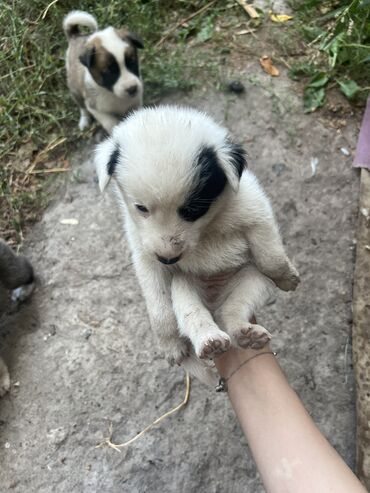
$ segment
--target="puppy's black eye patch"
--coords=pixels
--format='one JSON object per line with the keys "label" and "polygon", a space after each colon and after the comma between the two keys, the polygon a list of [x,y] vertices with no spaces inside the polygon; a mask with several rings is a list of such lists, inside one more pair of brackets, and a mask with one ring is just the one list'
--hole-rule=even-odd
{"label": "puppy's black eye patch", "polygon": [[120,71],[119,66],[117,62],[113,56],[109,54],[106,67],[101,71],[101,85],[107,89],[111,90],[118,79],[120,75]]}
{"label": "puppy's black eye patch", "polygon": [[185,203],[178,210],[179,215],[186,221],[193,222],[200,218],[207,212],[211,205],[222,192],[226,184],[226,175],[219,165],[216,152],[212,147],[203,147],[201,150],[195,163],[195,167],[197,168],[196,181],[193,185],[193,189]]}
{"label": "puppy's black eye patch", "polygon": [[129,71],[138,77],[139,77],[139,64],[137,55],[136,50],[135,51],[125,55],[124,59],[125,65],[128,71]]}

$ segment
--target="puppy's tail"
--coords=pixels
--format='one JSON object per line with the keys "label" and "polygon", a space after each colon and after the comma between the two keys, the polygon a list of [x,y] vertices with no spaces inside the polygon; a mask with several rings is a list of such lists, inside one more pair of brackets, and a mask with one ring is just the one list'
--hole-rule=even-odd
{"label": "puppy's tail", "polygon": [[75,11],[71,11],[64,19],[63,24],[63,28],[67,38],[69,40],[72,38],[77,37],[81,35],[79,28],[79,26],[83,26],[89,28],[94,32],[98,29],[98,25],[96,19],[90,14],[86,12],[77,10]]}
{"label": "puppy's tail", "polygon": [[217,380],[215,371],[210,367],[203,363],[192,353],[191,356],[185,359],[180,365],[193,376],[200,380],[200,381],[208,386],[213,386],[213,387],[217,384]]}

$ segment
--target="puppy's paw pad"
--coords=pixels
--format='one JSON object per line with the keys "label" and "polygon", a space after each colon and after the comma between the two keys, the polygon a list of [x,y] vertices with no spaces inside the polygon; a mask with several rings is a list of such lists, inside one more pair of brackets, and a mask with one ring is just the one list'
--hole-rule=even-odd
{"label": "puppy's paw pad", "polygon": [[236,340],[239,346],[243,348],[262,349],[271,339],[271,334],[263,327],[259,325],[255,324],[249,324],[247,327],[243,328],[237,333],[235,335]]}
{"label": "puppy's paw pad", "polygon": [[198,357],[202,359],[211,359],[220,354],[228,350],[230,346],[230,339],[228,335],[220,331],[220,332],[206,336],[200,345],[200,347],[197,352]]}

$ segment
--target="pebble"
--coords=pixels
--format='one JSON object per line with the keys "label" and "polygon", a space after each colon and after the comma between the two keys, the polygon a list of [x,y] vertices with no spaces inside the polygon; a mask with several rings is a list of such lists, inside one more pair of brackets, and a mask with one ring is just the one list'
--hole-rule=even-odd
{"label": "pebble", "polygon": [[287,166],[283,163],[276,163],[272,165],[272,170],[277,174],[275,175],[280,176],[283,172],[287,170]]}
{"label": "pebble", "polygon": [[87,340],[89,339],[92,334],[92,329],[88,328],[90,329],[85,329],[83,333],[83,337]]}
{"label": "pebble", "polygon": [[228,88],[230,92],[233,92],[237,94],[241,94],[241,93],[245,92],[245,86],[239,81],[233,81],[229,83]]}

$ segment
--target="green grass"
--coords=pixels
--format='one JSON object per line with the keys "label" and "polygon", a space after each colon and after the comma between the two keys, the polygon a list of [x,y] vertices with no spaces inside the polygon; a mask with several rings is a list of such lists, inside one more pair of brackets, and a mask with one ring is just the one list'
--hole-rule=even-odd
{"label": "green grass", "polygon": [[363,102],[369,94],[370,84],[370,0],[325,0],[293,0],[291,3],[296,13],[296,22],[294,28],[305,42],[305,55],[297,62],[293,64],[290,73],[293,78],[303,77],[307,79],[304,95],[304,107],[307,112],[313,111],[325,103],[326,92],[328,88],[336,87],[350,100],[354,102]]}

